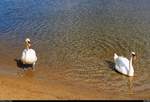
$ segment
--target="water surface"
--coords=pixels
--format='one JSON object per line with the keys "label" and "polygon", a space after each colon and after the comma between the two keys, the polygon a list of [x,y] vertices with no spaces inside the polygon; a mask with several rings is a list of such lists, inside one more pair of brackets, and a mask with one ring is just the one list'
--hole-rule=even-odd
{"label": "water surface", "polygon": [[[53,73],[58,77],[58,81],[61,80],[72,81],[76,83],[80,82],[86,85],[94,88],[98,91],[100,90],[104,90],[104,93],[112,95],[115,93],[118,98],[124,97],[125,98],[133,98],[137,99],[150,98],[150,67],[149,69],[150,63],[150,19],[150,0],[0,0],[0,52],[1,60],[0,58],[1,69],[0,73],[4,73],[8,74],[13,73],[15,74],[18,69],[14,60],[14,59],[19,58],[24,47],[23,43],[25,38],[27,37],[31,38],[32,43],[32,47],[36,50],[38,58],[37,67],[38,74],[35,78],[41,78],[47,80],[49,76]],[[134,61],[135,77],[131,78],[125,76],[120,74],[113,70],[114,63],[113,59],[113,55],[115,52],[119,55],[129,57],[131,51],[136,52],[138,60]],[[12,65],[15,68],[11,68]],[[2,68],[6,66],[6,69]]]}

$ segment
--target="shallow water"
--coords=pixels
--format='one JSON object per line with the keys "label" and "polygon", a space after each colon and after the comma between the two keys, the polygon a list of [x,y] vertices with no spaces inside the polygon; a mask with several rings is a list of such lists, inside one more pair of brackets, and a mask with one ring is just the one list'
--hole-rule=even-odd
{"label": "shallow water", "polygon": [[[1,58],[0,61],[1,67],[6,66],[14,66],[15,68],[10,70],[10,72],[15,73],[17,72],[11,70],[17,70],[15,59],[21,57],[21,52],[24,48],[23,44],[24,39],[27,37],[31,38],[32,43],[32,47],[36,50],[38,58],[37,67],[37,71],[39,67],[40,72],[46,74],[40,77],[47,80],[48,79],[46,75],[50,75],[51,73],[55,73],[62,80],[72,81],[85,83],[85,85],[93,87],[97,89],[97,91],[103,89],[105,93],[111,94],[115,93],[117,96],[117,98],[124,97],[143,98],[147,97],[150,98],[150,77],[149,70],[150,62],[150,55],[149,51],[150,47],[150,18],[150,0],[78,0],[0,0],[0,54]],[[137,58],[134,63],[135,77],[129,78],[125,76],[120,74],[113,70],[114,64],[113,59],[113,55],[115,52],[119,55],[127,56],[125,57],[129,58],[130,51],[136,52]],[[3,69],[0,73],[5,73],[9,71]]]}

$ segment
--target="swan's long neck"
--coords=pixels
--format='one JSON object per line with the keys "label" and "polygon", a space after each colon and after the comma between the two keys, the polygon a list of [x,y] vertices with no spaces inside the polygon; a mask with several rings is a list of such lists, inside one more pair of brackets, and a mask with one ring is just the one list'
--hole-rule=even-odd
{"label": "swan's long neck", "polygon": [[30,47],[31,45],[27,43],[26,44],[26,48],[27,50],[31,48]]}
{"label": "swan's long neck", "polygon": [[129,63],[129,76],[133,76],[134,74],[134,70],[132,64],[133,56],[131,56]]}

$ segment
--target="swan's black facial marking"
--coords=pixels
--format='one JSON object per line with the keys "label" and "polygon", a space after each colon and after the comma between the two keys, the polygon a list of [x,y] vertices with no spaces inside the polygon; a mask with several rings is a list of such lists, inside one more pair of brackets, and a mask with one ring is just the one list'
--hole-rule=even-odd
{"label": "swan's black facial marking", "polygon": [[28,41],[29,44],[32,42]]}
{"label": "swan's black facial marking", "polygon": [[135,61],[136,59],[136,55],[132,53],[132,56]]}
{"label": "swan's black facial marking", "polygon": [[132,54],[133,57],[137,55],[133,54]]}

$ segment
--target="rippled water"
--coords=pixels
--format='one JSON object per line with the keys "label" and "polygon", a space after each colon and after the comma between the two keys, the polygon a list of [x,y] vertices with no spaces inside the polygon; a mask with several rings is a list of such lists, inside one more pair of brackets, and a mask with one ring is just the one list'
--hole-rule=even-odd
{"label": "rippled water", "polygon": [[[70,80],[84,83],[99,90],[104,89],[107,94],[116,93],[118,97],[127,96],[140,97],[142,98],[146,96],[150,97],[150,81],[150,67],[149,69],[150,63],[150,6],[150,0],[0,0],[0,56],[4,57],[0,61],[1,65],[15,65],[13,59],[20,57],[21,52],[23,48],[23,42],[26,37],[30,37],[33,43],[33,48],[37,51],[38,61],[37,66],[47,69],[47,73],[51,73],[51,69],[52,70],[61,75],[66,80]],[[113,62],[113,56],[114,52],[115,52],[128,58],[131,51],[135,51],[137,55],[137,59],[134,63],[135,77],[132,79],[122,75],[113,70],[114,63]]]}

